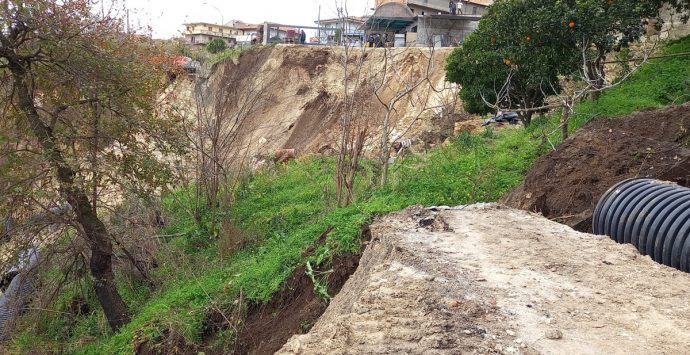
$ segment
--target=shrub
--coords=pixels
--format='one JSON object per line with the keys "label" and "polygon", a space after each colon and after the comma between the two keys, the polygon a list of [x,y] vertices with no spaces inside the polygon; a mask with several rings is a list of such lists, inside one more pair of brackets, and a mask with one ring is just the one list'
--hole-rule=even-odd
{"label": "shrub", "polygon": [[227,49],[228,48],[227,43],[223,40],[219,38],[216,38],[212,40],[207,44],[207,51],[212,54],[215,54],[223,51]]}

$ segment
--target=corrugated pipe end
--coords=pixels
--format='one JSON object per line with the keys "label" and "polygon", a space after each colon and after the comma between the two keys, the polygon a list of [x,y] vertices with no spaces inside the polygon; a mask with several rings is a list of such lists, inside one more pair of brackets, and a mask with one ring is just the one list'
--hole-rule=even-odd
{"label": "corrugated pipe end", "polygon": [[610,188],[600,199],[595,209],[592,220],[592,229],[595,234],[607,235],[619,243],[631,243],[644,255],[648,255],[657,262],[688,272],[690,271],[690,188],[683,187],[671,182],[642,178],[636,178],[622,181]]}

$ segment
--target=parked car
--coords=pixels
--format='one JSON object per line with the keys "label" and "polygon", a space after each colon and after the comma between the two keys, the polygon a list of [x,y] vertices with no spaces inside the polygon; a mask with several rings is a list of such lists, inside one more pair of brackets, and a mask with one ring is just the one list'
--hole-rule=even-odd
{"label": "parked car", "polygon": [[500,123],[519,124],[520,122],[519,116],[518,113],[514,112],[506,112],[504,113],[500,113],[498,114],[494,117],[485,121],[482,125],[483,126],[487,126],[493,123]]}

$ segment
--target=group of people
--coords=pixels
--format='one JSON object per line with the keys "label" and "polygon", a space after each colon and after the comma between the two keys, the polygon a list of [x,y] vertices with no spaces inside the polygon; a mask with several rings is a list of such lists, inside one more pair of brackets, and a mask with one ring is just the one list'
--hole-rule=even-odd
{"label": "group of people", "polygon": [[383,36],[379,34],[370,34],[368,38],[368,46],[371,47],[384,47],[387,42],[387,34],[383,34]]}
{"label": "group of people", "polygon": [[454,15],[458,14],[458,5],[456,1],[454,0],[450,0],[449,3],[449,13],[452,15]]}

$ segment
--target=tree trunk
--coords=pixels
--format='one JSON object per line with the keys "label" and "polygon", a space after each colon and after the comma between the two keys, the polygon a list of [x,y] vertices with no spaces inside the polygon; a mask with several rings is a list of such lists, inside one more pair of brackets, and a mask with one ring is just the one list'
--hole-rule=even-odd
{"label": "tree trunk", "polygon": [[382,133],[381,142],[382,155],[381,160],[381,173],[380,186],[383,187],[387,184],[388,178],[389,161],[390,155],[389,132],[389,122],[391,109],[387,108],[386,114],[384,118]]}
{"label": "tree trunk", "polygon": [[597,47],[597,57],[594,61],[587,63],[587,73],[588,79],[592,84],[595,91],[591,92],[591,98],[596,101],[600,98],[601,94],[600,90],[604,87],[605,83],[605,71],[604,64],[606,53],[604,49],[598,46]]}
{"label": "tree trunk", "polygon": [[85,191],[74,183],[76,173],[65,160],[55,142],[55,138],[52,128],[46,125],[40,118],[32,97],[29,92],[28,75],[21,63],[10,61],[10,68],[14,77],[14,89],[19,101],[18,106],[25,116],[32,132],[38,141],[44,154],[55,171],[61,196],[72,206],[78,222],[82,227],[91,249],[90,268],[93,279],[95,292],[102,307],[111,329],[116,330],[130,321],[129,313],[126,305],[116,289],[114,274],[112,268],[112,245],[103,222],[99,219]]}
{"label": "tree trunk", "polygon": [[524,112],[519,112],[518,115],[524,126],[528,128],[531,123],[531,121],[533,113],[534,112],[528,111]]}
{"label": "tree trunk", "polygon": [[571,112],[572,103],[572,99],[571,98],[567,98],[564,105],[561,120],[561,122],[562,140],[566,140],[568,138],[569,134],[569,120]]}

